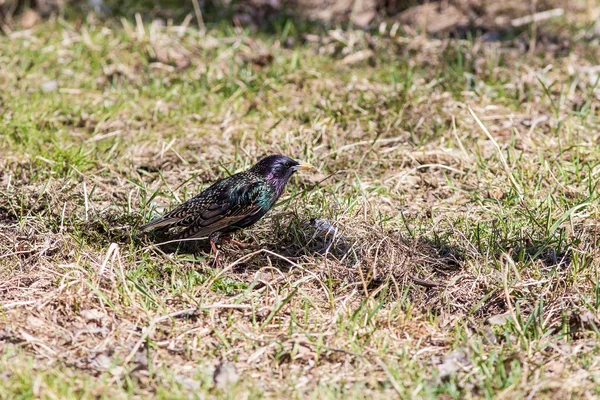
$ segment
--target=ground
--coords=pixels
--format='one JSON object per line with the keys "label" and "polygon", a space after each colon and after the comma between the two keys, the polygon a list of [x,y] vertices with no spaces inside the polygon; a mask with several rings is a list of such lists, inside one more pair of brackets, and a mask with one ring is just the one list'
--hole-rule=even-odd
{"label": "ground", "polygon": [[[600,227],[598,203],[600,115],[600,37],[597,23],[568,14],[498,35],[435,36],[389,24],[370,30],[304,28],[290,19],[266,30],[217,23],[200,32],[190,18],[177,24],[143,19],[51,18],[26,29],[4,29],[0,45],[0,398],[395,398],[557,398],[598,396],[600,303],[598,231]],[[314,164],[320,172],[298,174],[278,204],[261,222],[235,236],[252,247],[221,246],[222,267],[216,268],[207,249],[191,254],[162,252],[135,228],[221,178],[248,167],[261,156],[278,152]]]}

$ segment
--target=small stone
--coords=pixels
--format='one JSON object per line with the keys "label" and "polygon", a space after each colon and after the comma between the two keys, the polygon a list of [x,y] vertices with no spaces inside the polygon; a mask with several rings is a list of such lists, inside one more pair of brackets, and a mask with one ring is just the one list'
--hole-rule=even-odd
{"label": "small stone", "polygon": [[507,311],[507,313],[498,314],[491,317],[486,321],[491,325],[504,325],[510,319],[510,315]]}
{"label": "small stone", "polygon": [[460,349],[447,354],[444,358],[442,363],[437,366],[440,379],[444,379],[449,377],[457,373],[463,369],[470,366],[470,362],[465,351]]}
{"label": "small stone", "polygon": [[105,371],[109,370],[112,364],[112,362],[111,358],[107,355],[103,353],[101,353],[96,356],[91,362],[92,367],[96,369],[101,371]]}
{"label": "small stone", "polygon": [[221,361],[214,371],[213,378],[216,387],[222,389],[230,387],[234,385],[238,382],[239,378],[239,374],[236,367],[233,363],[226,361]]}
{"label": "small stone", "polygon": [[43,92],[48,93],[57,91],[58,87],[58,82],[55,80],[51,80],[49,81],[43,82],[40,87]]}
{"label": "small stone", "polygon": [[21,27],[24,29],[29,29],[36,25],[40,20],[40,16],[39,15],[36,11],[32,9],[29,9],[23,13],[21,17]]}
{"label": "small stone", "polygon": [[85,309],[87,310],[82,310],[80,313],[83,318],[87,321],[99,321],[103,319],[106,315],[105,313],[99,310],[91,309]]}
{"label": "small stone", "polygon": [[564,370],[564,363],[558,360],[553,360],[545,364],[544,369],[550,373],[559,374]]}

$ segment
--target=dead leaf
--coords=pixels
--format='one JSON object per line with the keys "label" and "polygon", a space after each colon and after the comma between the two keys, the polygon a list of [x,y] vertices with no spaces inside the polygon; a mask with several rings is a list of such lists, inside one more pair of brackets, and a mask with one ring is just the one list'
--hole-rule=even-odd
{"label": "dead leaf", "polygon": [[504,196],[504,192],[502,189],[498,188],[494,189],[492,189],[488,190],[488,198],[493,199],[499,200],[503,198]]}
{"label": "dead leaf", "polygon": [[440,6],[437,2],[432,2],[417,6],[412,7],[399,14],[399,21],[404,24],[418,28],[432,34],[450,30],[462,26],[468,25],[469,21],[468,17],[452,5]]}
{"label": "dead leaf", "polygon": [[178,69],[183,69],[189,66],[191,63],[189,56],[182,48],[176,48],[172,46],[168,45],[154,45],[153,48],[155,54],[156,60],[163,64],[175,66]]}

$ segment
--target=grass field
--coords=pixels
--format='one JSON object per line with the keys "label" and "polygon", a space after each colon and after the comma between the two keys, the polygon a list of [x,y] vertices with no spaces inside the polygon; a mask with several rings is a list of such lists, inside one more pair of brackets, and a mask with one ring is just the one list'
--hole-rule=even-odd
{"label": "grass field", "polygon": [[[600,70],[600,38],[595,27],[575,18],[561,17],[497,42],[479,37],[439,39],[386,26],[372,32],[345,30],[302,32],[291,20],[268,32],[218,25],[200,34],[196,28],[129,19],[105,22],[50,19],[28,30],[5,32],[0,42],[0,399],[149,398],[558,398],[599,396],[600,276],[598,185],[600,178]],[[264,154],[281,153],[314,164],[321,172],[298,174],[278,204],[261,222],[235,237],[253,246],[245,251],[225,244],[221,253],[223,268],[214,268],[210,254],[164,254],[135,230],[157,213],[192,196],[215,180],[247,168]],[[314,218],[338,232],[333,243],[311,222]]]}

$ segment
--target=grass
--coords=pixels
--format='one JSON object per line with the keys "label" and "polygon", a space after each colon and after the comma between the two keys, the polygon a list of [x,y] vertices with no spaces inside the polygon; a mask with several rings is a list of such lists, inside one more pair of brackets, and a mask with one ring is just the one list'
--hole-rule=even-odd
{"label": "grass", "polygon": [[[538,27],[539,45],[535,52],[523,52],[518,38],[501,42],[429,38],[419,35],[337,30],[306,37],[290,20],[273,34],[220,26],[199,35],[196,29],[123,20],[104,23],[51,19],[27,31],[16,31],[0,37],[0,277],[0,398],[394,398],[597,397],[600,288],[598,281],[598,167],[600,163],[598,89],[584,67],[598,65],[599,42],[586,36],[591,28],[562,20],[559,32],[580,32],[563,38],[569,45],[559,51],[542,38],[555,27]],[[215,180],[246,168],[262,155],[280,152],[316,165],[321,173],[299,175],[288,187],[278,207],[254,227],[238,234],[238,239],[255,244],[250,250],[223,247],[223,270],[214,268],[209,254],[164,254],[136,235],[136,228],[155,214],[188,198]],[[308,221],[328,221],[353,251],[323,254],[328,242]],[[217,366],[235,368],[231,376],[214,372]],[[282,45],[292,32],[299,39],[290,48]]]}

